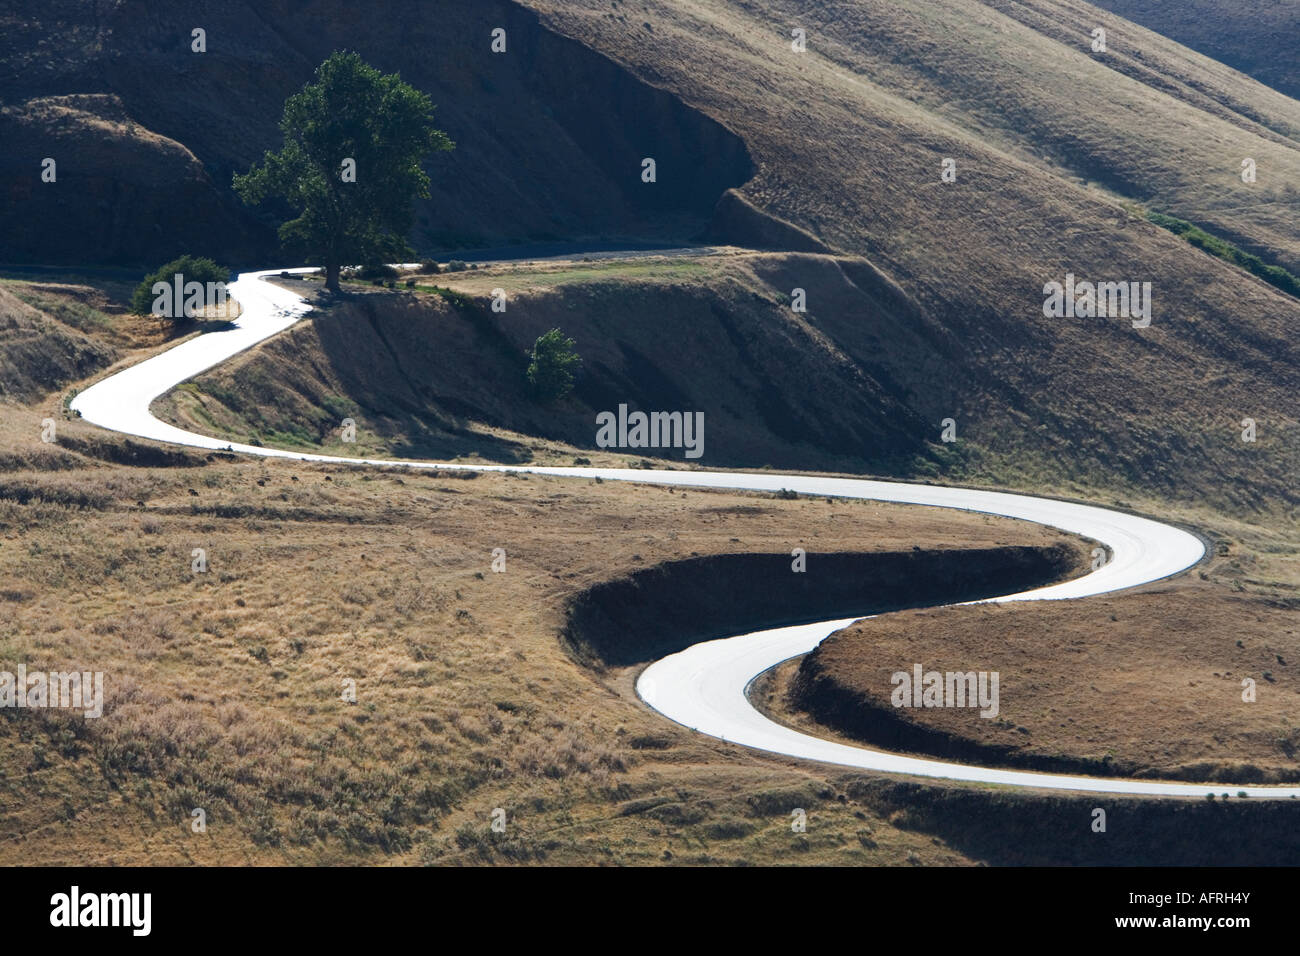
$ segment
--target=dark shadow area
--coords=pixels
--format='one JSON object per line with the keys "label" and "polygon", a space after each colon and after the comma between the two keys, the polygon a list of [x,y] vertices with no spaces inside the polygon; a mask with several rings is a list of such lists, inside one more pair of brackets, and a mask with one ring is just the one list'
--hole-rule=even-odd
{"label": "dark shadow area", "polygon": [[[1229,786],[1214,801],[1137,798],[1097,794],[1061,794],[1013,790],[985,790],[853,776],[844,785],[849,797],[874,807],[895,826],[932,835],[962,853],[994,865],[1057,866],[1235,866],[1294,865],[1300,857],[1300,801],[1260,801],[1238,798]],[[1094,810],[1105,810],[1105,832],[1093,831]]]}
{"label": "dark shadow area", "polygon": [[[372,11],[337,0],[234,0],[215,9],[203,0],[129,0],[104,6],[90,19],[80,0],[23,0],[16,6],[22,29],[0,39],[0,170],[8,184],[0,260],[155,265],[183,251],[239,266],[265,262],[279,250],[274,228],[286,210],[252,209],[232,194],[231,179],[280,144],[279,122],[285,100],[309,81],[316,66],[335,50],[357,51],[366,61],[430,94],[437,122],[458,146],[430,160],[431,196],[418,202],[411,241],[421,252],[580,240],[683,242],[703,232],[721,195],[751,178],[755,168],[745,144],[720,123],[634,75],[613,60],[545,27],[535,12],[505,0],[388,0]],[[40,181],[41,163],[57,137],[58,188]],[[189,35],[197,23],[207,30],[208,51],[193,53]],[[654,183],[641,180],[646,157],[657,164]],[[490,49],[495,29],[505,30],[505,52]],[[29,67],[39,37],[40,69]]]}
{"label": "dark shadow area", "polygon": [[1077,569],[1080,554],[1062,543],[1051,547],[1005,547],[974,550],[807,554],[807,572],[793,573],[790,554],[735,554],[701,557],[658,565],[597,586],[573,598],[568,607],[564,640],[583,663],[616,667],[652,661],[702,641],[774,627],[992,597],[1041,586],[1067,577]]}

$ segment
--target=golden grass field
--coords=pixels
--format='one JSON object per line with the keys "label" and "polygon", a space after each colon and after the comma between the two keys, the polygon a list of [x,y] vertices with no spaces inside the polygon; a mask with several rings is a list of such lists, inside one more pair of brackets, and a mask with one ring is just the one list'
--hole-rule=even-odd
{"label": "golden grass field", "polygon": [[[1050,822],[1086,796],[1045,798],[970,786],[912,785],[754,753],[677,728],[639,703],[632,689],[637,667],[605,668],[577,659],[563,641],[566,602],[589,587],[687,556],[832,551],[901,551],[1051,544],[1058,536],[1017,522],[926,509],[506,475],[359,470],[161,448],[104,433],[66,417],[60,395],[8,408],[0,448],[0,577],[7,582],[1,661],[105,671],[110,702],[102,722],[6,710],[1,740],[4,837],[27,862],[706,863],[952,864],[1019,860],[1005,847],[970,841],[961,800],[1018,815],[1044,805],[1043,829],[1014,845],[1032,861],[1070,855]],[[1162,515],[1206,530],[1217,556],[1189,577],[1136,594],[1032,610],[960,608],[891,614],[831,640],[826,651],[846,647],[835,674],[848,683],[907,661],[990,660],[1008,674],[1005,721],[955,729],[979,747],[1019,746],[1014,759],[1065,755],[1110,760],[1135,774],[1256,765],[1269,778],[1294,774],[1286,748],[1287,669],[1274,666],[1255,711],[1213,699],[1211,674],[1259,666],[1264,652],[1290,653],[1278,628],[1297,583],[1294,528],[1239,521],[1203,508],[1165,508]],[[540,463],[632,464],[640,460],[510,433]],[[812,726],[784,697],[789,666],[762,690],[760,703],[781,718]],[[1152,853],[1151,834],[1193,826],[1185,816],[1163,814],[1121,853]],[[813,827],[795,835],[787,818],[794,807],[809,810]],[[59,443],[41,444],[40,420],[59,419]],[[189,831],[193,808],[208,813],[207,834]],[[208,573],[191,572],[192,549],[207,552]],[[507,811],[507,834],[491,834],[494,809]],[[507,552],[507,573],[490,571],[495,547]],[[591,264],[541,267],[535,285],[550,271],[592,270]],[[1159,511],[1154,499],[1100,502]],[[1245,817],[1221,831],[1243,837],[1254,825]],[[344,678],[356,680],[357,703],[341,700]],[[1071,667],[1082,659],[1091,670],[1086,686]],[[144,345],[121,359],[131,362],[160,346]]]}
{"label": "golden grass field", "polygon": [[[130,468],[41,447],[37,411],[6,417],[4,445],[26,464],[4,474],[0,575],[7,583],[0,660],[105,671],[109,700],[101,722],[6,711],[1,733],[4,840],[13,858],[32,863],[438,862],[903,862],[910,852],[929,862],[961,862],[960,854],[889,826],[862,805],[836,802],[834,774],[757,755],[676,728],[635,700],[630,671],[595,672],[575,662],[560,641],[564,600],[592,584],[695,554],[808,551],[942,548],[1049,543],[1056,535],[1014,522],[900,507],[517,476],[358,471],[288,462],[209,461],[196,452],[191,467]],[[816,822],[807,839],[795,839],[786,820],[792,808],[806,804]],[[494,840],[487,826],[496,806],[509,813],[508,839]],[[191,573],[191,551],[200,546],[209,555],[207,574]],[[189,832],[192,808],[207,809],[208,833]],[[357,703],[339,699],[346,676],[357,680]],[[507,549],[507,572],[490,571],[495,547]],[[89,429],[67,422],[68,438]]]}

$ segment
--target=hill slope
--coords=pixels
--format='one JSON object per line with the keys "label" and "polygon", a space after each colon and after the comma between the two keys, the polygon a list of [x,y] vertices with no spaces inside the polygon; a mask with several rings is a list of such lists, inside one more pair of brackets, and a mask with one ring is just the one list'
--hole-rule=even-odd
{"label": "hill slope", "polygon": [[[775,466],[901,470],[926,453],[926,426],[909,407],[917,398],[881,363],[867,363],[845,352],[824,333],[816,319],[790,310],[787,295],[757,276],[786,262],[785,256],[743,255],[685,262],[665,260],[574,269],[566,276],[514,274],[504,269],[454,283],[459,291],[446,295],[378,292],[318,303],[311,320],[178,390],[164,407],[176,422],[231,437],[358,454],[338,437],[343,416],[356,418],[361,447],[416,458],[470,456],[509,462],[530,460],[534,435],[586,450],[595,448],[595,413],[626,405],[632,410],[704,413],[702,457],[688,462],[683,448],[641,451],[643,455],[714,467],[758,462]],[[882,290],[849,278],[861,264],[813,256],[798,256],[816,263],[820,287],[835,289],[847,309],[891,339],[900,354],[926,351],[916,329],[901,327]],[[524,373],[535,338],[555,326],[574,338],[584,366],[573,396],[555,404],[538,404],[529,394]],[[487,309],[488,290],[499,282],[510,288],[508,311],[500,316]]]}
{"label": "hill slope", "polygon": [[1297,50],[1300,39],[1300,4],[1294,0],[1269,0],[1250,4],[1247,10],[1232,0],[1094,0],[1096,5],[1144,26],[1247,74],[1293,98],[1300,98],[1300,54]]}
{"label": "hill slope", "polygon": [[61,322],[24,302],[4,287],[0,287],[0,399],[23,403],[35,401],[60,384],[76,381],[110,365],[117,357],[114,349]]}
{"label": "hill slope", "polygon": [[[12,144],[0,161],[12,200],[0,238],[0,259],[70,262],[113,261],[156,264],[181,249],[246,263],[260,263],[276,249],[270,220],[242,205],[230,190],[230,179],[280,143],[278,124],[285,99],[311,79],[313,69],[335,48],[354,49],[433,96],[438,124],[457,142],[457,150],[431,161],[432,197],[420,204],[414,241],[426,248],[585,236],[689,236],[701,230],[723,190],[746,181],[752,170],[744,145],[728,131],[596,53],[539,26],[533,12],[502,0],[431,5],[417,0],[392,0],[362,7],[336,0],[208,3],[187,0],[162,6],[142,0],[100,5],[92,27],[81,0],[19,3],[0,19],[0,137]],[[640,181],[642,158],[658,161],[663,184],[652,190]],[[45,156],[60,162],[57,185],[39,180]],[[491,53],[491,30],[506,29],[508,54]],[[207,52],[192,52],[191,30],[206,30]]]}
{"label": "hill slope", "polygon": [[[1104,13],[1084,4],[1039,0],[1019,4],[880,0],[830,7],[800,0],[756,4],[726,0],[650,1],[644,14],[611,16],[597,0],[534,1],[545,22],[660,80],[691,105],[726,120],[749,147],[759,171],[740,191],[756,205],[810,231],[833,249],[867,257],[913,298],[948,343],[917,393],[923,418],[956,417],[967,438],[1004,460],[1003,475],[1034,485],[1036,466],[1098,486],[1181,485],[1158,477],[1166,464],[1250,507],[1294,508],[1296,498],[1284,475],[1294,473],[1300,357],[1295,338],[1300,302],[1144,221],[1124,202],[1171,210],[1293,269],[1297,263],[1300,104],[1154,34],[1112,18],[1108,54],[1091,53],[1090,29]],[[1134,330],[1126,319],[1044,318],[1044,286],[1069,274],[1091,281],[1150,281],[1155,306],[1151,328]],[[1240,441],[1241,421],[1268,422],[1268,446]],[[1238,178],[1243,155],[1270,172],[1248,187]],[[808,52],[792,52],[788,35],[795,26],[807,30]],[[956,158],[957,182],[940,182],[941,159]],[[1261,466],[1276,476],[1260,485],[1241,472]],[[1087,428],[1062,427],[1077,414]]]}
{"label": "hill slope", "polygon": [[[424,241],[687,233],[728,219],[726,241],[791,243],[867,259],[909,304],[889,320],[908,335],[879,334],[825,276],[817,257],[763,265],[757,278],[775,290],[814,289],[808,312],[824,339],[874,380],[905,383],[907,413],[936,435],[940,419],[956,418],[961,438],[983,454],[983,471],[948,477],[1152,488],[1194,496],[1211,486],[1225,505],[1287,514],[1295,503],[1285,476],[1297,470],[1298,300],[1144,220],[1142,209],[1173,213],[1291,271],[1299,271],[1300,103],[1101,9],[1068,0],[874,0],[833,8],[804,0],[652,0],[637,14],[596,1],[424,5],[392,0],[361,14],[334,0],[213,13],[201,4],[117,3],[96,27],[55,31],[35,67],[32,24],[81,23],[76,7],[20,5],[0,56],[8,122],[26,131],[12,182],[24,227],[0,235],[38,237],[65,256],[143,254],[185,238],[196,221],[214,241],[259,256],[259,224],[225,195],[227,177],[275,141],[280,101],[330,48],[347,45],[431,91],[460,147],[439,170]],[[58,206],[86,184],[33,182],[51,128],[121,140],[124,157],[145,141],[174,176],[164,198],[184,214],[170,217],[147,203]],[[1135,330],[1125,318],[1045,318],[1043,288],[1070,275],[1082,280],[1151,283],[1152,326]],[[674,363],[709,351],[710,341],[683,328]],[[638,156],[654,154],[661,162],[652,193],[640,188]],[[499,23],[511,37],[507,54],[493,54],[483,39]],[[713,213],[719,195],[753,214],[747,223]],[[207,22],[209,53],[189,52],[189,29]],[[1092,52],[1090,32],[1099,21],[1108,29],[1108,50]],[[1258,162],[1258,182],[1240,181],[1242,157]],[[1245,418],[1258,422],[1258,443],[1239,440]],[[804,230],[763,230],[764,213]],[[807,52],[790,49],[791,28],[807,31]],[[940,180],[942,159],[956,161],[956,182]],[[135,195],[106,178],[111,195]]]}

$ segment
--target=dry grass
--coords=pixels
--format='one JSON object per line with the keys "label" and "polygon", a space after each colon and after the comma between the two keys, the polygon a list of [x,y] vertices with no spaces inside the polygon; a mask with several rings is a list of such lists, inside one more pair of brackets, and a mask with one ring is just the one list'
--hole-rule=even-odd
{"label": "dry grass", "polygon": [[[366,472],[184,452],[168,467],[124,468],[106,446],[129,444],[72,420],[59,425],[65,446],[39,443],[40,418],[59,412],[59,395],[28,408],[12,407],[0,427],[0,577],[7,581],[0,661],[106,671],[110,705],[103,721],[9,711],[0,727],[0,812],[7,838],[33,861],[140,863],[333,862],[466,863],[776,863],[955,864],[990,858],[987,848],[965,847],[951,820],[917,825],[855,777],[766,756],[688,733],[646,710],[634,697],[632,669],[594,675],[567,655],[558,640],[565,598],[595,583],[690,555],[753,551],[894,549],[1046,543],[1049,532],[984,517],[869,504],[647,488],[518,476]],[[1187,508],[1172,515],[1213,531],[1229,553],[1205,569],[1204,587],[1244,592],[1243,621],[1295,582],[1294,533]],[[1194,762],[1204,724],[1188,723],[1169,749]],[[807,834],[792,833],[789,814],[798,807],[810,814]],[[187,829],[193,807],[208,811],[208,834]],[[498,806],[508,813],[507,833],[493,835],[489,816]],[[490,572],[492,547],[509,552],[507,574]],[[207,575],[189,571],[195,546],[210,556]],[[358,703],[339,699],[344,677],[357,680]],[[1259,743],[1259,728],[1242,722],[1231,734]],[[1162,619],[1168,609],[1152,609],[1138,618]],[[1188,703],[1171,683],[1169,703]]]}
{"label": "dry grass", "polygon": [[[6,711],[0,725],[0,813],[6,842],[30,862],[430,862],[903,861],[909,849],[934,862],[960,862],[959,856],[873,820],[865,805],[837,803],[834,783],[813,771],[688,734],[644,708],[630,694],[631,672],[611,672],[602,684],[566,654],[558,637],[565,598],[594,583],[691,554],[859,548],[1045,543],[1052,534],[1010,522],[919,509],[487,474],[472,477],[317,468],[290,462],[206,462],[202,467],[130,468],[79,457],[75,470],[38,471],[35,456],[5,475],[0,504],[0,579],[6,580],[0,661],[105,671],[108,703],[99,722],[52,713]],[[14,461],[37,439],[40,411],[14,410],[2,438]],[[793,788],[816,822],[806,840],[793,841],[784,804]],[[494,807],[508,810],[508,834],[494,838],[487,824]],[[189,833],[190,810],[207,810],[208,834]],[[191,551],[201,546],[208,554],[207,574],[191,573]],[[507,573],[490,572],[493,547],[507,548]],[[340,700],[343,678],[357,680],[357,704]],[[864,825],[878,828],[874,849],[854,836]],[[72,438],[91,430],[75,422],[64,427]]]}
{"label": "dry grass", "polygon": [[[961,863],[1007,856],[977,839],[1058,805],[974,788],[928,786],[902,795],[953,809],[946,830],[838,772],[755,754],[672,726],[635,702],[630,670],[594,677],[560,648],[563,600],[591,584],[690,554],[785,550],[797,541],[833,549],[1032,542],[1045,533],[984,518],[892,508],[519,477],[346,472],[292,463],[181,459],[149,470],[114,464],[79,423],[61,426],[79,446],[36,446],[40,418],[63,410],[57,393],[0,415],[0,660],[105,669],[111,710],[95,724],[24,711],[0,720],[0,829],[15,858],[35,862],[762,862]],[[849,289],[824,256],[753,268],[774,290],[816,286],[809,321],[834,348],[902,386],[908,412],[928,423],[956,414],[972,454],[931,475],[1124,503],[1206,529],[1228,552],[1191,578],[1138,595],[1023,611],[966,609],[885,618],[882,629],[918,622],[887,653],[929,662],[945,653],[1015,655],[1006,673],[1023,673],[1014,732],[1048,755],[1120,747],[1114,757],[1160,771],[1221,759],[1281,774],[1288,688],[1281,661],[1250,712],[1211,694],[1270,653],[1293,666],[1285,618],[1300,582],[1297,561],[1294,301],[1127,213],[1133,201],[1180,215],[1296,272],[1297,104],[1166,42],[1111,20],[1111,57],[1086,51],[1097,10],[1067,1],[877,0],[831,5],[793,0],[651,0],[634,11],[599,0],[533,0],[548,22],[717,118],[744,139],[759,169],[744,195],[848,254],[870,256],[923,310],[843,309]],[[1148,336],[1115,324],[1043,322],[1040,288],[1065,274],[1155,281],[1158,311]],[[565,285],[593,291],[612,314],[623,285],[657,309],[664,285],[690,286],[677,263],[636,269],[587,265],[438,279],[481,295],[487,279],[517,280],[547,319],[546,295]],[[579,455],[572,442],[532,440],[519,424],[491,436],[550,463]],[[266,438],[319,446],[323,435],[292,428],[297,408],[267,403],[285,418]],[[1197,846],[1208,828],[1171,812],[1167,842]],[[453,181],[454,203],[507,188]],[[1087,654],[1098,690],[1083,689],[1069,655]],[[1244,155],[1260,163],[1261,181],[1248,189],[1235,176]],[[1256,447],[1235,439],[1243,415],[1264,424]],[[232,104],[224,76],[193,101]],[[959,159],[958,185],[937,182],[941,157]],[[808,28],[810,52],[789,52],[789,26]],[[189,833],[189,808],[209,810],[209,833]],[[1145,720],[1162,730],[1164,751],[1133,732]],[[508,832],[494,837],[487,824],[494,807],[507,810]],[[354,37],[364,51],[385,50],[384,32]],[[506,575],[488,570],[495,546],[510,553]],[[208,550],[208,573],[189,572],[194,547]],[[808,810],[808,834],[792,834],[788,814]],[[343,678],[357,680],[358,703],[339,699]]]}
{"label": "dry grass", "polygon": [[[1300,635],[1293,603],[1288,606],[1231,594],[1194,576],[1134,594],[1058,604],[1053,602],[910,611],[865,621],[832,637],[804,661],[798,708],[814,708],[835,696],[837,712],[819,711],[824,720],[841,731],[885,742],[892,722],[901,721],[951,739],[944,752],[987,763],[1120,776],[1146,776],[1231,783],[1300,781],[1300,730],[1293,718],[1300,698]],[[929,671],[997,671],[1000,675],[1000,711],[995,719],[983,719],[976,710],[959,708],[894,709],[890,702],[892,672],[910,671],[916,662]],[[1245,678],[1256,682],[1256,700],[1242,700]]]}

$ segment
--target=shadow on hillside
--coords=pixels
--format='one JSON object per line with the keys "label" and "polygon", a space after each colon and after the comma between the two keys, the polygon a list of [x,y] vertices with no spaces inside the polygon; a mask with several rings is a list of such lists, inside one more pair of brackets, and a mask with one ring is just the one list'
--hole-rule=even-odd
{"label": "shadow on hillside", "polygon": [[1069,577],[1081,567],[1081,552],[1063,542],[1049,547],[1006,547],[931,551],[816,554],[817,575],[791,574],[790,554],[731,554],[692,558],[661,564],[596,586],[574,597],[567,608],[566,643],[578,659],[599,666],[629,666],[674,653],[701,641],[768,628],[984,598],[1043,586]]}
{"label": "shadow on hillside", "polygon": [[[1098,794],[1058,794],[939,786],[855,776],[845,780],[846,795],[874,807],[896,827],[931,834],[967,856],[995,865],[1148,866],[1226,866],[1293,865],[1300,857],[1300,800],[1255,801],[1237,798],[1233,787],[1225,786],[1222,792],[1234,795],[1224,801],[1127,798]],[[1105,811],[1105,832],[1093,831],[1097,808]]]}
{"label": "shadow on hillside", "polygon": [[[467,429],[461,434],[444,432],[421,439],[396,443],[389,447],[393,458],[416,460],[452,461],[464,457],[479,457],[498,464],[521,465],[532,461],[532,452],[528,447],[520,443]],[[425,422],[413,419],[406,424],[404,434],[411,435],[426,426]]]}

